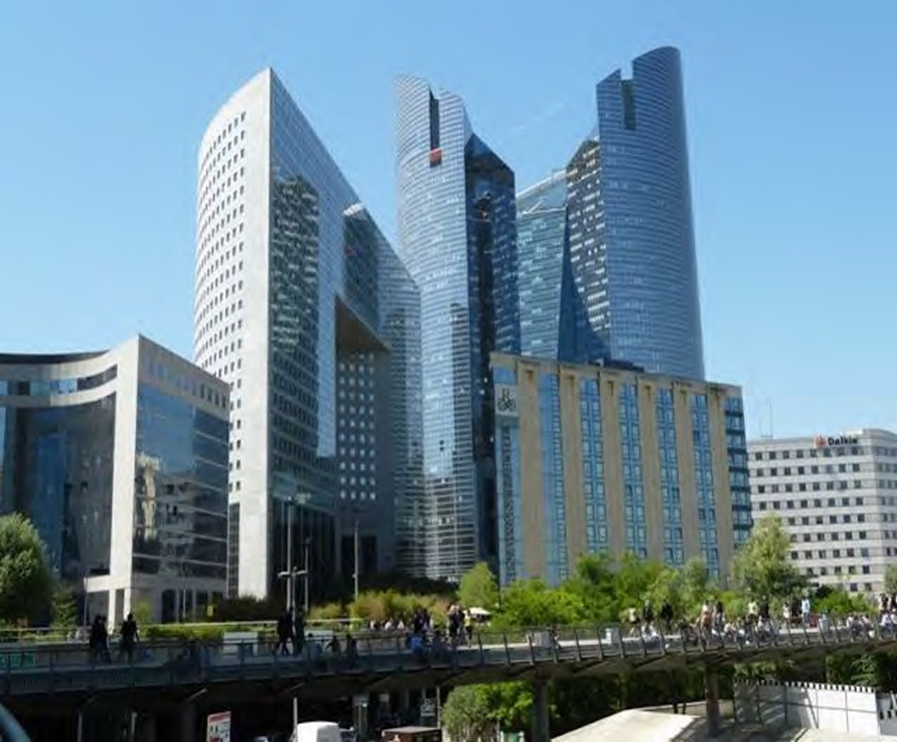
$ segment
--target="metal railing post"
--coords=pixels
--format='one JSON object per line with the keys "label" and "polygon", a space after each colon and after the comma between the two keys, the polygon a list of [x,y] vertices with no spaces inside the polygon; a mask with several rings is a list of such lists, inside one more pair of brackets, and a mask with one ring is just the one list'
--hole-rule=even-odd
{"label": "metal railing post", "polygon": [[578,662],[582,662],[582,651],[579,638],[578,630],[574,627],[573,631],[574,635],[574,639],[576,652],[576,657]]}

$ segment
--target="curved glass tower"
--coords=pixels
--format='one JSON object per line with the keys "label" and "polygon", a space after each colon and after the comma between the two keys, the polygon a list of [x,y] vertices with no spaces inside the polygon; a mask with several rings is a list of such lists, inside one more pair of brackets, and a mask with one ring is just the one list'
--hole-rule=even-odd
{"label": "curved glass tower", "polygon": [[435,95],[424,80],[402,75],[397,82],[397,170],[400,255],[420,290],[423,393],[423,419],[424,511],[420,517],[425,526],[424,574],[434,578],[458,579],[476,560],[496,555],[495,485],[490,354],[494,349],[516,354],[520,348],[514,182],[513,171],[473,132],[460,97],[446,91]]}
{"label": "curved glass tower", "polygon": [[[307,569],[306,589],[320,593],[335,576],[394,569],[396,514],[411,508],[412,490],[419,482],[419,375],[417,342],[418,296],[411,279],[357,195],[277,76],[267,68],[239,89],[212,118],[199,150],[194,350],[196,363],[231,386],[228,576],[230,593],[263,596],[286,589],[278,574]],[[404,542],[414,521],[401,517],[398,538]],[[359,565],[354,565],[354,535],[358,532]]]}
{"label": "curved glass tower", "polygon": [[597,84],[597,186],[600,192],[596,247],[582,249],[595,251],[607,288],[606,296],[586,297],[589,315],[607,339],[610,357],[627,361],[653,372],[698,379],[704,379],[702,332],[691,199],[683,89],[679,50],[665,46],[634,59],[631,79],[624,79],[619,69]]}
{"label": "curved glass tower", "polygon": [[[654,373],[697,379],[704,379],[701,320],[692,215],[684,107],[679,51],[662,47],[636,58],[631,79],[624,79],[619,69],[597,85],[597,125],[569,160],[565,170],[521,193],[518,198],[521,316],[525,354],[576,362],[624,362]],[[549,267],[556,274],[550,284],[545,280]],[[570,298],[568,274],[574,287]]]}

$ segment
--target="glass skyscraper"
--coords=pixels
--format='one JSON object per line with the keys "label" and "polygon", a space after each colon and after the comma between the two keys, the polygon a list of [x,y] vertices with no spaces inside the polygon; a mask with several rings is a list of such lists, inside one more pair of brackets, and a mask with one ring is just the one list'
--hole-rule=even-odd
{"label": "glass skyscraper", "polygon": [[415,487],[420,485],[419,298],[406,270],[282,83],[271,70],[262,71],[235,93],[210,121],[199,152],[194,351],[197,363],[231,385],[229,592],[265,596],[277,588],[277,574],[290,568],[309,569],[312,592],[319,592],[337,575],[355,572],[353,542],[356,522],[360,533],[360,573],[394,569],[396,526],[406,540],[414,525]]}
{"label": "glass skyscraper", "polygon": [[83,601],[79,615],[107,615],[113,626],[140,603],[145,603],[156,620],[169,621],[205,617],[207,607],[225,592],[227,527],[228,393],[226,385],[148,339],[137,337],[108,352],[56,355],[0,355],[0,512],[19,511],[30,517],[45,543],[53,570]]}
{"label": "glass skyscraper", "polygon": [[599,348],[591,352],[589,345],[591,336],[583,305],[574,283],[568,233],[568,196],[566,172],[561,171],[517,195],[518,270],[521,337],[521,351],[522,355],[570,361],[585,361],[603,356]]}
{"label": "glass skyscraper", "polygon": [[[543,252],[548,252],[548,239],[555,239],[553,260],[568,252],[576,296],[585,316],[585,324],[577,324],[575,340],[565,339],[570,354],[558,353],[563,360],[596,361],[608,358],[628,362],[654,373],[697,379],[704,379],[702,336],[680,57],[678,50],[666,47],[653,50],[635,59],[629,80],[618,70],[597,84],[597,122],[591,135],[580,145],[566,167],[566,230],[562,240],[559,229],[543,237]],[[524,329],[530,326],[537,308],[544,314],[560,303],[560,296],[546,296],[544,310],[538,302],[521,307]],[[560,323],[557,342],[561,346],[562,332],[571,324]],[[530,290],[521,274],[521,297]],[[529,350],[554,349],[542,343]],[[522,203],[531,197],[527,190],[520,196]],[[559,224],[559,211],[555,211],[555,224]],[[558,294],[564,282],[555,284]]]}
{"label": "glass skyscraper", "polygon": [[420,290],[423,391],[422,459],[425,492],[418,517],[425,535],[417,571],[431,577],[457,579],[480,558],[495,558],[497,547],[492,392],[489,358],[491,351],[519,352],[520,344],[514,173],[473,131],[460,98],[449,92],[434,94],[424,80],[402,75],[397,83],[397,166],[400,255]]}

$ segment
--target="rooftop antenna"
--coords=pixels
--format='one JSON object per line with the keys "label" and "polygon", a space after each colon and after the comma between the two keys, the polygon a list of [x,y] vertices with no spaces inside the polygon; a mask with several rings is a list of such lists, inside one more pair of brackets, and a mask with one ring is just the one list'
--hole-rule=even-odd
{"label": "rooftop antenna", "polygon": [[772,398],[766,398],[766,402],[768,410],[769,418],[769,430],[768,434],[762,437],[769,439],[774,438],[774,411],[772,402]]}

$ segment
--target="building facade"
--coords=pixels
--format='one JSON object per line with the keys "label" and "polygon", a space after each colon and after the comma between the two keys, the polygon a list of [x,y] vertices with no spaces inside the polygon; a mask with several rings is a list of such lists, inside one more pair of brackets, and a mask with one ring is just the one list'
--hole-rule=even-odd
{"label": "building facade", "polygon": [[497,549],[495,480],[492,437],[494,427],[489,356],[492,351],[519,352],[520,342],[514,176],[510,168],[473,132],[460,97],[446,91],[435,95],[425,81],[403,75],[397,83],[397,170],[400,255],[420,291],[423,394],[422,456],[425,492],[420,517],[424,525],[422,559],[414,570],[426,576],[456,580],[480,558],[494,559]]}
{"label": "building facade", "polygon": [[496,424],[495,442],[498,486],[500,577],[503,585],[518,579],[541,578],[554,585],[571,575],[582,555],[604,552],[616,558],[629,553],[679,566],[692,557],[702,557],[712,575],[725,578],[735,548],[747,539],[752,525],[742,398],[739,387],[642,373],[626,369],[557,363],[548,360],[492,354]]}
{"label": "building facade", "polygon": [[[567,355],[558,355],[563,360],[596,362],[606,357],[629,362],[650,372],[693,379],[704,378],[703,349],[680,55],[675,48],[658,48],[634,59],[631,79],[624,79],[619,69],[597,84],[597,122],[590,136],[582,142],[566,166],[564,179],[566,230],[544,228],[538,240],[543,252],[553,249],[553,260],[569,254],[575,295],[586,319],[576,323],[575,342],[566,341]],[[537,186],[519,195],[518,210],[525,214]],[[565,282],[557,282],[554,295],[543,296],[546,306],[559,303]],[[521,306],[522,321],[541,306]],[[560,225],[560,209],[555,207],[551,222]],[[549,180],[556,195],[560,187],[556,176]],[[559,332],[569,332],[570,323],[560,324]],[[521,297],[528,290],[521,276]]]}
{"label": "building facade", "polygon": [[[229,593],[265,596],[285,589],[277,575],[290,569],[308,569],[307,590],[322,591],[336,576],[354,574],[354,538],[359,533],[359,573],[393,569],[398,512],[413,511],[414,485],[420,481],[416,418],[420,405],[418,332],[419,298],[407,273],[372,218],[276,75],[268,68],[243,85],[214,116],[203,137],[199,152],[194,343],[195,362],[231,386]],[[402,520],[406,535],[414,520]]]}
{"label": "building facade", "polygon": [[54,355],[0,355],[0,504],[2,512],[20,511],[32,520],[46,544],[52,568],[79,596],[82,617],[106,614],[115,625],[140,603],[148,604],[156,621],[206,617],[206,608],[224,595],[226,580],[228,425],[228,386],[183,359],[144,338],[137,337],[108,352]]}
{"label": "building facade", "polygon": [[897,556],[897,435],[884,430],[863,429],[850,433],[782,439],[761,439],[749,442],[749,450],[753,513],[755,519],[775,515],[780,518],[791,539],[791,558],[798,570],[813,583],[842,587],[851,592],[877,593],[883,590],[885,569]]}
{"label": "building facade", "polygon": [[561,171],[517,195],[517,221],[519,297],[522,355],[573,362],[586,362],[603,358],[605,354],[589,347],[590,332],[583,304],[574,283],[568,234],[567,203],[567,177],[565,171]]}

